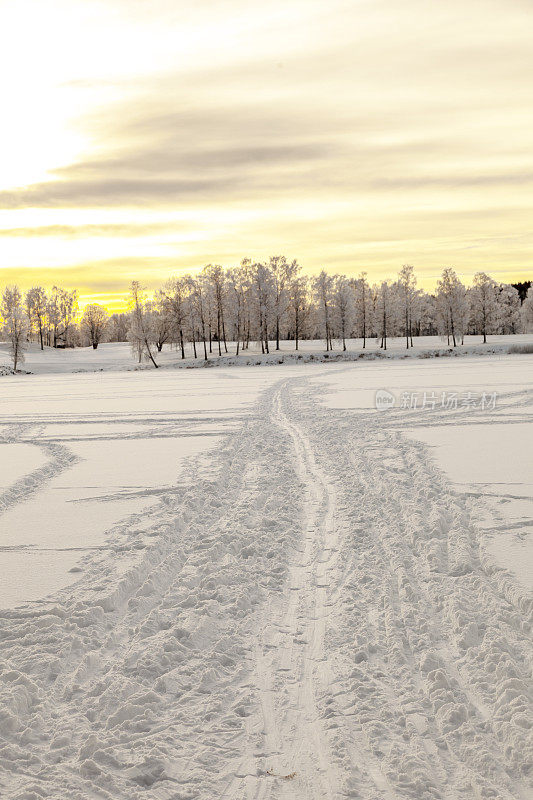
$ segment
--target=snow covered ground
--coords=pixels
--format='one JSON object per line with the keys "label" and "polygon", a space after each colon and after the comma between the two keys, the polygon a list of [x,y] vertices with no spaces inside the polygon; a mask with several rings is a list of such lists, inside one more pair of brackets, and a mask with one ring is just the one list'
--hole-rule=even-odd
{"label": "snow covered ground", "polygon": [[[37,375],[1,377],[0,394],[0,796],[13,800],[141,800],[300,798],[422,799],[529,798],[532,751],[531,659],[533,474],[532,355],[290,365],[261,369],[226,367],[214,370],[124,372],[124,346],[110,345],[96,352],[102,372],[75,373],[83,351],[34,354]],[[395,403],[384,411],[375,408],[377,390],[386,390]]]}
{"label": "snow covered ground", "polygon": [[[271,343],[269,355],[262,355],[260,346],[254,342],[237,356],[235,342],[228,343],[228,355],[221,346],[222,357],[219,357],[217,343],[212,343],[212,353],[208,354],[209,366],[229,364],[277,364],[283,360],[290,364],[293,360],[326,359],[332,360],[360,356],[366,358],[389,358],[424,357],[436,352],[448,355],[480,354],[506,351],[510,348],[529,345],[533,348],[533,334],[490,336],[488,342],[484,345],[480,336],[466,336],[464,345],[458,345],[455,350],[448,345],[445,337],[437,336],[414,337],[414,347],[406,351],[405,338],[388,338],[386,353],[380,349],[378,339],[368,339],[363,350],[361,339],[347,340],[347,351],[344,355],[340,343],[336,341],[334,351],[326,353],[324,342],[319,340],[302,340],[296,353],[293,341],[281,341],[279,351],[275,351],[275,343]],[[138,364],[127,343],[102,343],[96,351],[89,347],[62,350],[46,347],[42,352],[37,344],[32,343],[25,355],[25,362],[22,367],[33,374],[42,374],[118,370],[154,369],[150,363]],[[192,345],[188,344],[185,349],[186,359],[182,360],[180,351],[166,344],[161,353],[153,353],[160,367],[205,367],[201,346],[197,348],[198,359],[194,359]],[[4,367],[9,369],[10,361],[8,344],[0,341],[0,378]]]}

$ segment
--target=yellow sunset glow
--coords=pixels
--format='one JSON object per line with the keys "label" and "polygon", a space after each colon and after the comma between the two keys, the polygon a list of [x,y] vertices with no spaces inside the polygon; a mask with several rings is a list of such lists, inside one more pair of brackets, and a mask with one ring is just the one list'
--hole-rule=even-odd
{"label": "yellow sunset glow", "polygon": [[118,309],[132,277],[154,287],[172,273],[200,270],[206,263],[236,264],[246,255],[258,260],[279,252],[298,259],[306,271],[367,272],[372,280],[394,275],[404,261],[414,264],[423,287],[432,287],[443,266],[453,265],[467,282],[480,269],[503,281],[531,279],[533,196],[533,60],[531,56],[532,5],[524,0],[452,0],[447,3],[383,0],[273,2],[262,6],[237,0],[207,0],[194,5],[174,0],[108,0],[100,2],[20,0],[2,3],[3,123],[0,127],[0,285],[15,282],[22,287],[57,284],[79,288],[83,303],[96,300]]}

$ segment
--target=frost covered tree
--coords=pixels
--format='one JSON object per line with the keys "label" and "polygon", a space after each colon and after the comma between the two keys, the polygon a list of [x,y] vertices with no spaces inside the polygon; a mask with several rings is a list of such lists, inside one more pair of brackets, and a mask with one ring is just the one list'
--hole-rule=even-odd
{"label": "frost covered tree", "polygon": [[436,320],[436,297],[418,289],[413,306],[411,322],[411,330],[415,336],[426,335],[434,335],[437,333]]}
{"label": "frost covered tree", "polygon": [[288,307],[289,297],[288,292],[291,281],[297,276],[300,268],[296,260],[288,262],[285,256],[274,256],[270,258],[268,267],[271,275],[273,296],[272,301],[272,309],[274,320],[276,344],[276,350],[280,350],[280,328]]}
{"label": "frost covered tree", "polygon": [[[170,278],[149,300],[143,293],[144,321],[152,351],[161,351],[165,343],[177,345],[184,360],[187,346],[191,344],[194,357],[198,357],[197,345],[202,344],[204,360],[213,350],[213,342],[218,343],[218,353],[228,352],[228,340],[235,341],[236,353],[247,349],[251,341],[260,342],[262,353],[268,353],[274,339],[278,349],[283,338],[294,339],[297,350],[302,338],[325,338],[327,351],[332,349],[334,339],[339,339],[346,350],[348,337],[361,337],[363,349],[369,336],[378,337],[384,350],[391,336],[404,336],[406,348],[413,347],[413,336],[443,334],[456,345],[467,331],[481,331],[485,337],[492,332],[515,333],[522,327],[517,291],[525,293],[530,282],[513,285],[498,284],[482,272],[477,275],[473,286],[467,291],[452,268],[444,271],[434,296],[417,288],[413,267],[405,263],[394,282],[386,281],[370,288],[365,271],[356,278],[322,272],[315,278],[301,278],[299,264],[280,255],[255,263],[245,257],[237,267],[206,266],[200,274]],[[83,320],[77,325],[77,293],[56,286],[47,294],[43,287],[35,287],[26,293],[25,304],[30,338],[58,347],[77,345],[87,328]],[[127,341],[132,323],[131,314],[113,314],[105,338],[114,341]]]}
{"label": "frost covered tree", "polygon": [[240,265],[241,278],[240,278],[243,290],[244,309],[243,310],[242,337],[242,349],[248,349],[251,340],[253,327],[254,286],[254,268],[250,258],[243,258]]}
{"label": "frost covered tree", "polygon": [[119,313],[115,313],[110,316],[108,331],[108,340],[114,342],[124,342],[128,341],[128,332],[130,324],[129,315],[126,313],[123,312]]}
{"label": "frost covered tree", "polygon": [[520,312],[521,306],[519,293],[517,289],[510,284],[501,284],[498,288],[498,329],[503,334],[516,334],[520,329],[520,325],[521,317]]}
{"label": "frost covered tree", "polygon": [[220,265],[207,265],[203,271],[207,278],[210,282],[213,294],[216,311],[216,328],[219,356],[222,356],[221,347],[221,343],[223,340],[225,352],[228,352],[226,336],[224,308],[225,292],[225,276],[224,271]]}
{"label": "frost covered tree", "polygon": [[44,350],[44,338],[46,330],[47,314],[47,309],[48,301],[45,289],[40,286],[36,287],[32,287],[26,294],[26,306],[30,327],[34,326],[37,333],[40,344],[40,349]]}
{"label": "frost covered tree", "polygon": [[333,350],[332,307],[333,295],[333,285],[334,281],[333,276],[330,275],[323,269],[318,276],[314,279],[313,285],[319,320],[324,333],[324,337],[326,344],[326,351]]}
{"label": "frost covered tree", "polygon": [[246,270],[241,267],[228,270],[226,278],[227,288],[227,298],[230,314],[230,319],[233,326],[233,337],[236,347],[236,355],[239,355],[240,343],[243,336],[244,325],[246,317],[246,299],[248,287],[248,281]]}
{"label": "frost covered tree", "polygon": [[470,306],[471,312],[471,320],[476,332],[483,334],[483,342],[486,343],[487,339],[487,335],[495,332],[497,327],[498,319],[498,286],[496,282],[483,272],[478,272],[474,277],[473,284],[469,291]]}
{"label": "frost covered tree", "polygon": [[155,293],[153,301],[147,301],[145,308],[148,319],[148,327],[150,334],[150,341],[155,346],[158,353],[162,351],[164,344],[172,340],[173,327],[171,318],[164,293],[160,289]]}
{"label": "frost covered tree", "polygon": [[209,305],[207,297],[208,291],[205,276],[200,276],[194,282],[190,296],[191,312],[196,322],[192,323],[197,325],[199,340],[203,342],[204,360],[208,361],[207,346],[207,340],[209,335]]}
{"label": "frost covered tree", "polygon": [[161,304],[165,306],[165,313],[173,328],[175,340],[179,343],[182,359],[185,359],[185,336],[188,319],[188,313],[190,309],[188,301],[190,290],[190,283],[188,275],[168,279],[161,291],[160,300]]}
{"label": "frost covered tree", "polygon": [[86,306],[80,323],[81,329],[86,336],[93,349],[96,350],[99,344],[103,341],[108,327],[109,319],[107,311],[103,306],[96,304],[91,304]]}
{"label": "frost covered tree", "polygon": [[27,342],[28,324],[23,302],[22,294],[17,286],[7,286],[4,290],[0,307],[0,315],[3,321],[3,331],[10,345],[10,351],[13,364],[13,368],[16,372],[18,368],[24,361],[24,352],[27,347]]}
{"label": "frost covered tree", "polygon": [[61,340],[63,346],[68,347],[70,343],[70,338],[71,332],[78,309],[78,295],[76,290],[69,291],[59,287],[53,286],[48,302],[47,314],[52,333],[53,343],[53,347],[58,347]]}
{"label": "frost covered tree", "polygon": [[464,330],[468,303],[465,288],[452,268],[445,268],[437,285],[437,321],[439,332],[447,337],[449,345],[451,336],[454,348],[457,343],[457,338]]}
{"label": "frost covered tree", "polygon": [[332,318],[334,327],[338,334],[337,338],[341,339],[343,351],[346,351],[346,338],[351,334],[354,318],[354,300],[353,289],[348,278],[342,275],[335,275],[333,279],[332,294]]}
{"label": "frost covered tree", "polygon": [[525,332],[533,331],[533,286],[530,286],[527,292],[527,294],[521,307],[521,317],[522,327]]}
{"label": "frost covered tree", "polygon": [[367,278],[367,273],[363,271],[358,278],[353,281],[354,301],[354,310],[356,335],[363,339],[363,349],[366,349],[366,340],[371,327],[372,309],[372,300],[370,287]]}
{"label": "frost covered tree", "polygon": [[268,266],[264,263],[258,262],[253,265],[254,303],[256,310],[257,337],[261,344],[262,353],[269,354],[269,332],[272,315],[273,297],[274,296],[272,275]]}
{"label": "frost covered tree", "polygon": [[397,305],[392,286],[389,281],[383,281],[375,289],[375,302],[374,307],[376,332],[380,340],[380,348],[387,351],[387,338],[394,335],[395,330],[395,322],[397,315]]}
{"label": "frost covered tree", "polygon": [[152,333],[150,329],[150,318],[147,308],[147,299],[144,289],[138,281],[132,281],[130,288],[129,305],[131,314],[130,319],[129,338],[133,351],[137,354],[139,362],[144,358],[151,361],[154,367],[158,369],[158,365],[153,357],[151,344],[152,338]]}
{"label": "frost covered tree", "polygon": [[398,278],[397,286],[399,296],[398,300],[401,305],[401,315],[403,322],[403,327],[407,350],[411,346],[413,346],[412,335],[412,330],[414,309],[417,298],[416,279],[413,266],[409,264],[404,264],[401,269]]}
{"label": "frost covered tree", "polygon": [[291,282],[289,288],[289,297],[288,308],[290,329],[294,337],[295,345],[295,350],[299,349],[300,338],[307,333],[311,315],[312,305],[310,293],[309,279],[305,276],[296,276]]}

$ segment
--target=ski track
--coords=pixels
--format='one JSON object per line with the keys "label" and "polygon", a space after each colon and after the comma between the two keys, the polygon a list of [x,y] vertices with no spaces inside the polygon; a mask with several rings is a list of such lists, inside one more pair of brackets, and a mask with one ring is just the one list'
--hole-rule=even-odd
{"label": "ski track", "polygon": [[[334,411],[319,405],[319,389],[304,378],[284,379],[265,391],[252,412],[215,453],[214,477],[204,478],[198,461],[188,464],[189,482],[157,491],[158,504],[131,516],[109,531],[108,546],[85,554],[83,578],[48,600],[0,612],[0,795],[8,800],[193,800],[309,800],[480,799],[525,800],[532,795],[528,775],[532,765],[531,630],[533,599],[485,555],[475,523],[475,499],[457,493],[432,462],[424,445],[400,436],[397,429],[415,416],[398,410],[380,414]],[[0,496],[0,510],[22,500],[75,460],[63,444],[39,439],[40,433],[15,423],[6,427],[1,441],[30,441],[47,450],[48,463]],[[430,412],[427,424],[473,423],[481,415]],[[507,399],[518,407],[532,402],[523,392]]]}
{"label": "ski track", "polygon": [[0,443],[28,442],[39,447],[47,455],[47,461],[43,466],[31,472],[15,484],[0,493],[0,514],[12,506],[24,501],[32,494],[40,490],[57,475],[68,470],[78,459],[67,447],[56,442],[41,442],[35,439],[35,425],[8,425],[0,435]]}

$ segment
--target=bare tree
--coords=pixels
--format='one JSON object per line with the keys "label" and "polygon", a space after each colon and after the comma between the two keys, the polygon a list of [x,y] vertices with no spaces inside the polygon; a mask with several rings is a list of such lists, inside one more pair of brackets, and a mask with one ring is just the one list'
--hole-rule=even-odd
{"label": "bare tree", "polygon": [[10,344],[10,350],[13,363],[13,368],[16,372],[19,366],[24,362],[24,352],[27,346],[27,341],[28,323],[23,304],[22,294],[17,286],[8,286],[4,290],[0,307],[0,313],[3,320],[4,335],[6,335]]}

